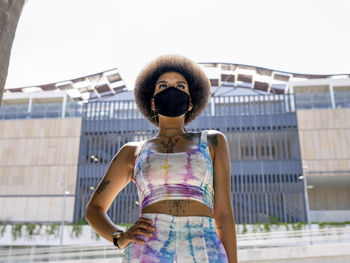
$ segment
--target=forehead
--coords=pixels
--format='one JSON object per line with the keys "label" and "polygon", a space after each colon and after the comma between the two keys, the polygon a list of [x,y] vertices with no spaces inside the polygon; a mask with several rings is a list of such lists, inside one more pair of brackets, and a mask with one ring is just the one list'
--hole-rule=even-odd
{"label": "forehead", "polygon": [[179,73],[171,71],[162,74],[158,77],[157,82],[162,81],[183,81],[187,83],[187,82],[184,76]]}

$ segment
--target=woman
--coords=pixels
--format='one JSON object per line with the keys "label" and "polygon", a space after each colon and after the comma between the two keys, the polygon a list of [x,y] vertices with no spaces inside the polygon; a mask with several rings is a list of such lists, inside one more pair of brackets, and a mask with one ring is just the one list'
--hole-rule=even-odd
{"label": "woman", "polygon": [[[173,55],[159,57],[147,65],[141,72],[137,78],[134,91],[135,101],[139,109],[146,118],[159,128],[157,135],[147,141],[127,143],[118,152],[113,159],[103,179],[91,198],[86,208],[86,219],[96,232],[125,251],[123,262],[237,262],[237,251],[235,225],[230,196],[231,189],[230,176],[230,160],[226,136],[217,130],[205,130],[199,133],[188,132],[185,126],[204,110],[210,96],[210,83],[205,74],[196,63],[185,57]],[[118,231],[106,213],[116,196],[131,180],[136,184],[140,203],[140,217],[126,232]]]}

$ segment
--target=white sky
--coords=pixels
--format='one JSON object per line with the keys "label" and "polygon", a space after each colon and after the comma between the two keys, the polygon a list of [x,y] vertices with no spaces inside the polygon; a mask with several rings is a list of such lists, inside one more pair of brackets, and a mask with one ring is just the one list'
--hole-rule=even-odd
{"label": "white sky", "polygon": [[136,75],[145,64],[159,55],[170,53],[185,55],[197,62],[225,62],[238,63],[270,68],[285,71],[316,74],[350,73],[350,1],[344,0],[271,0],[265,1],[259,0],[135,0],[29,0],[24,7],[17,29],[13,45],[6,88],[29,86],[61,81],[95,73],[118,67],[128,89],[132,89]]}

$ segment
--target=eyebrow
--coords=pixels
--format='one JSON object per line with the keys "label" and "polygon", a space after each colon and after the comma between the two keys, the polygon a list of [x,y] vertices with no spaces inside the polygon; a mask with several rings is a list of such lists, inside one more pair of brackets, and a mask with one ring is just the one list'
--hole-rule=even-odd
{"label": "eyebrow", "polygon": [[[163,83],[167,83],[167,81],[163,80],[158,81],[156,84]],[[177,84],[182,83],[182,84],[186,84],[187,86],[187,83],[183,81],[177,81]]]}

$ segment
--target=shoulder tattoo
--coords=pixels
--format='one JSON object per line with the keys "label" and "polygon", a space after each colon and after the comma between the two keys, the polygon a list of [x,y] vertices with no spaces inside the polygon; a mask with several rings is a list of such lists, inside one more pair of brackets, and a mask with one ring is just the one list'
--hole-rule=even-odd
{"label": "shoulder tattoo", "polygon": [[208,140],[213,146],[217,146],[218,145],[217,134],[211,134],[209,135],[208,136]]}

